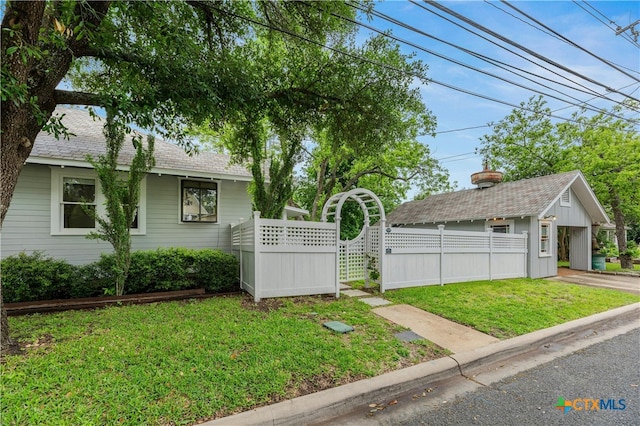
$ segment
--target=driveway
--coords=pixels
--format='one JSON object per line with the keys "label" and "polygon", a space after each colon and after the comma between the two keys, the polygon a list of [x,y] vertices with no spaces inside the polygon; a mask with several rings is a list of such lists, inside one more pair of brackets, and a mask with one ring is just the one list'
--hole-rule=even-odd
{"label": "driveway", "polygon": [[640,277],[636,276],[620,275],[593,273],[585,273],[581,272],[574,275],[568,275],[552,277],[551,280],[571,283],[594,287],[609,288],[636,294],[640,294]]}

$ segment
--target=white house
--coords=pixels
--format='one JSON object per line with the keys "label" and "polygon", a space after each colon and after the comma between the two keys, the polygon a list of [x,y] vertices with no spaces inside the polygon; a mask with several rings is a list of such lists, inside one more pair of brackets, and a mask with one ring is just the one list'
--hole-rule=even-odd
{"label": "white house", "polygon": [[489,231],[507,233],[518,233],[527,232],[529,241],[527,269],[529,277],[536,278],[557,275],[557,227],[568,227],[570,234],[570,268],[580,270],[591,270],[592,228],[610,223],[607,215],[580,171],[574,171],[511,182],[500,183],[501,173],[486,170],[473,175],[479,188],[434,195],[424,199],[404,203],[387,216],[387,225],[401,227],[435,228],[443,224],[448,230]]}
{"label": "white house", "polygon": [[[95,156],[105,152],[105,138],[102,132],[103,122],[95,120],[84,110],[59,108],[57,112],[65,114],[62,121],[74,135],[69,140],[61,139],[42,133],[37,137],[32,152],[21,173],[2,229],[1,242],[3,258],[20,252],[44,251],[48,256],[65,259],[74,264],[82,264],[97,260],[102,252],[112,252],[111,246],[104,241],[86,239],[85,235],[95,228],[94,220],[86,214],[81,204],[92,204],[99,212],[103,209],[104,197],[94,171],[86,159],[87,153]],[[217,248],[231,251],[230,224],[239,222],[240,218],[248,219],[253,211],[247,187],[252,178],[247,169],[239,165],[230,165],[228,156],[204,152],[190,157],[181,147],[157,139],[155,146],[156,165],[142,183],[138,214],[132,229],[133,250],[154,249],[160,247]],[[129,137],[122,150],[120,163],[126,168],[135,152]]]}

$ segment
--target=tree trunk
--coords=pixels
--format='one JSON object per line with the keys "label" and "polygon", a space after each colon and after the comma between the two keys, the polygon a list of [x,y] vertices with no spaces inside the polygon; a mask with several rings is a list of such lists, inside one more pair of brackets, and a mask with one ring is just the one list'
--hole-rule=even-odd
{"label": "tree trunk", "polygon": [[632,257],[627,252],[627,245],[625,227],[625,220],[624,215],[621,209],[619,196],[612,187],[609,192],[611,197],[611,205],[614,216],[614,219],[616,227],[615,233],[618,244],[619,255],[621,267],[623,269],[633,269]]}
{"label": "tree trunk", "polygon": [[558,227],[559,236],[558,240],[559,244],[559,248],[558,252],[559,260],[564,261],[569,260],[569,235],[567,227]]}
{"label": "tree trunk", "polygon": [[318,213],[320,206],[319,207],[321,197],[324,193],[326,171],[328,163],[328,159],[325,158],[321,163],[318,171],[317,180],[317,186],[311,210],[310,221],[318,221]]}
{"label": "tree trunk", "polygon": [[[18,354],[22,352],[18,344],[14,339],[10,337],[9,330],[8,319],[6,311],[3,306],[0,312],[0,329],[1,339],[0,356]],[[1,278],[0,276],[0,300],[2,299]]]}
{"label": "tree trunk", "polygon": [[[75,52],[87,46],[87,38],[78,41],[75,37],[68,38],[68,45],[62,48],[51,45],[44,45],[39,38],[42,32],[43,38],[51,28],[45,28],[48,17],[44,17],[46,1],[15,1],[5,4],[5,14],[2,20],[1,44],[2,48],[3,76],[5,72],[11,75],[17,83],[27,86],[27,92],[24,99],[9,99],[1,101],[0,116],[0,164],[1,168],[0,185],[0,231],[7,213],[22,167],[29,156],[36,138],[43,126],[50,118],[56,106],[55,89],[70,68]],[[109,2],[77,3],[87,17],[84,22],[98,26],[109,7]],[[4,351],[12,347],[6,315],[0,295],[0,306],[2,325],[0,348]],[[24,58],[17,51],[12,54],[7,53],[8,47],[19,47],[23,50],[25,46],[35,49],[44,49],[49,51],[40,58],[27,53]]]}

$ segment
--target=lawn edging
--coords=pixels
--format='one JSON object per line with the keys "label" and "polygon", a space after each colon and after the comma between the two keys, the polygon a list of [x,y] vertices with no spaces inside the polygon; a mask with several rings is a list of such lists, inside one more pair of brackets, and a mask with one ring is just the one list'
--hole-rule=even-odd
{"label": "lawn edging", "polygon": [[480,365],[503,360],[522,354],[554,340],[580,334],[597,327],[607,327],[611,321],[626,323],[636,320],[640,314],[640,302],[638,302],[544,329],[491,344],[484,347],[438,359],[349,384],[226,417],[204,423],[200,426],[253,425],[273,424],[294,426],[299,424],[326,421],[352,412],[359,407],[365,407],[374,400],[391,400],[412,388],[426,387],[429,383],[458,375],[465,370],[474,368]]}

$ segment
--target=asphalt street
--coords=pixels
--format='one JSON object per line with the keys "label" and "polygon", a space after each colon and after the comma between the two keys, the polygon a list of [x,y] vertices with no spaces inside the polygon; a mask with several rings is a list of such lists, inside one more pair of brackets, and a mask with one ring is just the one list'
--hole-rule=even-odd
{"label": "asphalt street", "polygon": [[[411,417],[395,424],[406,426],[421,425],[640,425],[640,328],[570,354],[449,401],[436,404],[423,404],[424,410],[414,409]],[[555,408],[559,398],[573,402],[574,408],[567,411]],[[602,398],[605,402],[605,409],[594,410]]]}

